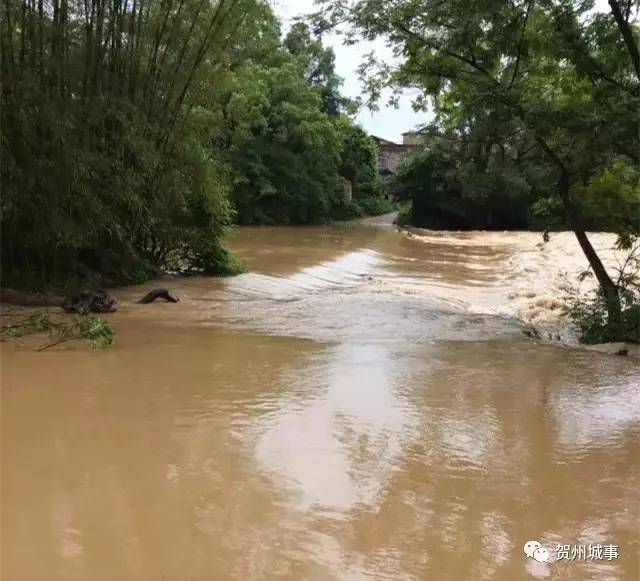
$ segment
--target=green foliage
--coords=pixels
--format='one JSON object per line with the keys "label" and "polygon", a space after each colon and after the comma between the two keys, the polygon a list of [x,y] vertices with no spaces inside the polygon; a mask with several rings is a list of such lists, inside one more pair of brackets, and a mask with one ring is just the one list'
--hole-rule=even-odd
{"label": "green foliage", "polygon": [[66,341],[84,339],[94,348],[103,348],[111,346],[114,342],[114,333],[111,327],[104,319],[91,315],[87,316],[59,317],[54,318],[48,311],[39,310],[23,315],[13,315],[11,323],[3,323],[0,327],[0,340],[11,340],[35,334],[48,333],[50,341],[40,346],[37,350],[43,350]]}
{"label": "green foliage", "polygon": [[218,126],[211,124],[213,150],[222,150],[231,175],[230,195],[238,224],[308,224],[325,222],[332,219],[347,219],[361,215],[362,211],[357,205],[344,203],[344,178],[350,183],[354,198],[381,196],[382,190],[377,168],[377,154],[373,140],[346,115],[340,112],[344,105],[338,92],[340,79],[335,75],[333,53],[323,47],[320,39],[313,39],[306,25],[297,24],[292,27],[283,44],[261,62],[250,62],[228,77],[218,90],[216,100],[222,113],[222,123]]}
{"label": "green foliage", "polygon": [[622,237],[627,239],[640,234],[640,171],[637,166],[619,158],[614,158],[610,165],[605,167],[601,172],[591,177],[587,185],[579,189],[578,196],[583,217],[589,228],[618,232]]}
{"label": "green foliage", "polygon": [[394,211],[398,208],[396,204],[382,197],[378,196],[349,201],[343,200],[335,205],[332,210],[332,218],[336,221],[347,221],[368,216],[374,216],[389,213]]}
{"label": "green foliage", "polygon": [[[586,188],[599,198],[611,198],[607,211],[636,207],[634,200],[610,187],[616,180],[606,173],[614,158],[620,158],[623,164],[637,167],[639,160],[640,57],[637,46],[637,8],[609,0],[610,16],[595,10],[593,2],[574,0],[543,2],[489,0],[484,2],[413,0],[355,0],[336,3],[320,0],[324,7],[314,20],[322,27],[347,23],[369,40],[383,36],[402,59],[398,64],[380,63],[372,56],[362,72],[369,77],[370,101],[379,100],[382,87],[410,87],[418,92],[416,106],[423,109],[430,101],[437,116],[429,132],[462,143],[462,159],[441,159],[439,148],[432,145],[424,168],[408,172],[413,203],[412,219],[443,222],[450,228],[453,216],[463,224],[486,225],[516,218],[540,198],[559,195],[568,224],[575,233],[606,298],[610,329],[620,328],[621,303],[613,281],[586,234],[589,212],[596,216],[602,205],[587,194],[585,202],[576,201]],[[606,225],[628,240],[630,220],[607,216]],[[422,194],[417,193],[415,176],[421,171],[427,179]],[[541,203],[538,210],[550,210]]]}
{"label": "green foliage", "polygon": [[[520,159],[518,163],[499,159],[500,154],[492,155],[481,163],[459,143],[443,139],[432,139],[411,155],[399,169],[391,185],[392,192],[400,199],[411,200],[417,206],[413,225],[441,228],[510,229],[570,229],[563,204],[554,192],[550,177],[537,166]],[[583,224],[589,230],[614,232],[627,237],[638,233],[640,210],[640,191],[636,167],[615,158],[611,165],[589,179],[587,186],[575,185],[574,191]]]}
{"label": "green foliage", "polygon": [[362,210],[363,214],[367,216],[373,216],[390,213],[396,210],[397,205],[383,197],[377,196],[379,197],[371,197],[358,199],[357,203]]}
{"label": "green foliage", "polygon": [[[598,173],[590,177],[586,185],[575,184],[574,190],[582,221],[588,230],[617,232],[621,240],[629,246],[631,239],[639,234],[640,224],[640,173],[636,167],[627,161],[616,157]],[[555,195],[537,199],[532,208],[532,217],[539,223],[547,227],[559,229],[567,226],[565,213],[561,202]]]}
{"label": "green foliage", "polygon": [[343,80],[335,72],[335,56],[332,49],[324,47],[320,38],[313,38],[310,30],[307,24],[303,22],[295,22],[284,39],[284,47],[297,61],[301,65],[305,81],[320,94],[322,111],[331,115],[337,115],[342,111],[350,108],[352,104],[340,94],[339,90]]}
{"label": "green foliage", "polygon": [[238,223],[312,223],[322,221],[328,216],[337,188],[337,167],[339,160],[339,141],[333,121],[321,108],[320,98],[300,73],[298,63],[286,62],[276,67],[252,66],[236,76],[223,98],[226,132],[220,138],[226,145],[227,160],[232,169],[233,183],[231,197],[236,209]]}
{"label": "green foliage", "polygon": [[343,115],[336,119],[336,126],[340,139],[340,161],[339,172],[341,176],[350,182],[352,190],[352,194],[355,199],[379,197],[383,194],[382,181],[378,171],[378,153],[375,141],[360,127],[353,122],[349,117]]}
{"label": "green foliage", "polygon": [[364,213],[362,207],[356,202],[352,200],[350,201],[342,200],[334,206],[332,213],[332,219],[338,222],[348,221],[363,217]]}
{"label": "green foliage", "polygon": [[205,274],[217,276],[233,276],[245,272],[244,268],[229,251],[229,250],[218,242],[205,239],[203,239],[200,244],[201,251],[193,262],[194,267]]}
{"label": "green foliage", "polygon": [[574,299],[570,301],[568,311],[570,319],[579,333],[580,341],[586,344],[594,344],[619,341],[626,341],[640,344],[640,294],[627,291],[622,293],[622,312],[620,329],[613,329],[608,323],[607,303],[601,293],[594,293],[587,298]]}
{"label": "green foliage", "polygon": [[404,202],[405,203],[401,202],[399,205],[398,216],[396,220],[396,224],[402,227],[410,225],[413,223],[412,212],[412,204]]}
{"label": "green foliage", "polygon": [[234,274],[240,269],[222,243],[231,223],[315,223],[329,220],[344,196],[340,176],[348,172],[362,196],[378,195],[379,185],[370,140],[345,114],[354,105],[339,94],[341,79],[335,74],[334,55],[303,23],[294,24],[284,40],[270,5],[262,0],[232,0],[122,3],[118,0],[57,0],[47,7],[7,0],[2,17],[2,96],[0,146],[2,162],[0,214],[3,284],[34,288],[140,282],[165,270],[197,270],[211,274]]}
{"label": "green foliage", "polygon": [[424,152],[413,158],[396,181],[396,192],[407,199],[426,198],[413,217],[450,227],[524,227],[537,224],[546,216],[558,223],[553,205],[544,201],[558,194],[558,175],[567,177],[570,193],[562,199],[561,225],[574,227],[570,206],[573,198],[586,225],[626,233],[637,215],[633,191],[620,189],[614,181],[634,182],[621,168],[638,167],[639,85],[614,18],[591,10],[591,2],[569,1],[543,3],[490,1],[471,5],[464,0],[443,3],[426,0],[400,0],[386,3],[375,0],[356,0],[334,4],[324,1],[325,9],[315,16],[318,27],[347,22],[366,38],[386,37],[403,59],[395,67],[371,59],[364,70],[370,79],[371,99],[379,98],[381,86],[409,86],[417,93],[416,106],[432,105],[437,117],[425,131]]}
{"label": "green foliage", "polygon": [[545,196],[537,199],[532,205],[531,212],[533,225],[550,229],[563,229],[566,224],[566,218],[563,205],[558,196]]}
{"label": "green foliage", "polygon": [[542,216],[542,208],[537,215],[533,211],[542,196],[548,191],[545,183],[534,167],[524,160],[515,161],[506,157],[501,148],[475,144],[473,134],[465,140],[452,134],[446,138],[442,135],[425,138],[423,146],[415,150],[400,167],[390,185],[392,193],[400,199],[411,201],[414,206],[412,217],[413,224],[432,228],[475,229],[525,229],[537,226],[535,218]]}
{"label": "green foliage", "polygon": [[81,337],[89,341],[90,345],[95,348],[104,348],[112,345],[114,341],[114,332],[105,320],[94,316],[76,318],[69,332],[71,336],[76,336]]}
{"label": "green foliage", "polygon": [[[616,269],[617,275],[616,287],[620,298],[621,312],[620,320],[615,326],[611,324],[608,306],[604,293],[600,291],[581,292],[580,287],[574,288],[568,284],[566,300],[569,317],[579,334],[581,342],[589,344],[602,343],[612,341],[624,341],[640,343],[640,239],[635,235],[631,240],[625,258]],[[593,276],[592,272],[588,270],[581,274],[580,281]]]}
{"label": "green foliage", "polygon": [[219,0],[213,3],[185,0],[177,11],[168,3],[134,3],[64,0],[45,10],[24,9],[22,1],[8,0],[2,14],[2,97],[1,252],[3,284],[38,287],[87,279],[114,282],[138,282],[168,267],[201,268],[209,272],[228,271],[228,254],[221,250],[222,236],[234,217],[228,199],[229,173],[209,145],[209,137],[202,124],[216,121],[209,109],[208,87],[224,74],[222,68],[234,58],[228,42],[242,37],[253,12],[263,8],[255,0]]}

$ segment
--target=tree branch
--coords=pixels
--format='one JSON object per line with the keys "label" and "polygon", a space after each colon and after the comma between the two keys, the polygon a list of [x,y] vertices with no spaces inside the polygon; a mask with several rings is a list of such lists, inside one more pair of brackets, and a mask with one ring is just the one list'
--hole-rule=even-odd
{"label": "tree branch", "polygon": [[617,0],[608,0],[612,13],[626,46],[635,69],[635,71],[639,81],[640,81],[640,53],[637,46],[629,23],[623,15]]}
{"label": "tree branch", "polygon": [[533,4],[531,0],[527,6],[519,41],[517,49],[517,55],[516,62],[512,76],[512,77],[508,86],[508,90],[511,89],[518,75],[522,52],[523,43],[528,20]]}

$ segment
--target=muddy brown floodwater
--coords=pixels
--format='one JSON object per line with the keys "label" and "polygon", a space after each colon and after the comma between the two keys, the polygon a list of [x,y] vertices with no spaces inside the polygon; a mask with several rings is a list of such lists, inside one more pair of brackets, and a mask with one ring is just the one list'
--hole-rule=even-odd
{"label": "muddy brown floodwater", "polygon": [[[120,290],[121,311],[111,316],[118,344],[104,351],[68,344],[42,352],[11,344],[2,344],[2,580],[10,581],[456,580],[461,581],[541,579],[635,581],[639,578],[640,522],[640,361],[558,345],[572,341],[556,302],[562,278],[584,267],[578,248],[570,234],[556,234],[546,246],[532,233],[399,233],[392,227],[358,226],[349,227],[240,229],[230,244],[251,272],[231,279],[190,278],[163,282],[182,299],[179,304],[132,304],[150,285]],[[557,545],[616,545],[619,558],[555,560]],[[522,544],[537,539],[552,555],[547,564],[525,557]],[[545,327],[555,343],[535,342],[522,335],[522,321]],[[605,251],[612,239],[598,234],[594,242]]]}

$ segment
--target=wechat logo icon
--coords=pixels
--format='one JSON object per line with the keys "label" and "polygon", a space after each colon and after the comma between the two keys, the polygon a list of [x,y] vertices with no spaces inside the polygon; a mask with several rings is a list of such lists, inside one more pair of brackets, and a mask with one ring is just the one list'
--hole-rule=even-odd
{"label": "wechat logo icon", "polygon": [[547,562],[549,559],[549,554],[547,550],[537,541],[529,541],[524,544],[524,552],[527,557],[539,562]]}

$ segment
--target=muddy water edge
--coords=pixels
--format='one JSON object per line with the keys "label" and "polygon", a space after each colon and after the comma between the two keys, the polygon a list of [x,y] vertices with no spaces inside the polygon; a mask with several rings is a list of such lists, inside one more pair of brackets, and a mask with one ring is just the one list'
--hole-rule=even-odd
{"label": "muddy water edge", "polygon": [[[110,318],[118,336],[114,347],[97,351],[72,343],[41,352],[14,344],[2,345],[2,578],[8,581],[199,580],[496,580],[543,579],[636,581],[640,574],[640,361],[526,339],[522,322],[548,325],[550,335],[571,342],[555,300],[561,280],[584,266],[572,236],[558,233],[546,246],[532,233],[399,233],[393,227],[240,228],[230,243],[250,272],[231,279],[168,279],[162,283],[182,299],[179,304],[134,304],[152,284],[116,291],[122,308]],[[541,564],[523,555],[524,542],[538,539],[555,556],[556,545],[617,545],[619,558],[562,560]],[[605,252],[612,240],[600,234],[594,240]]]}

